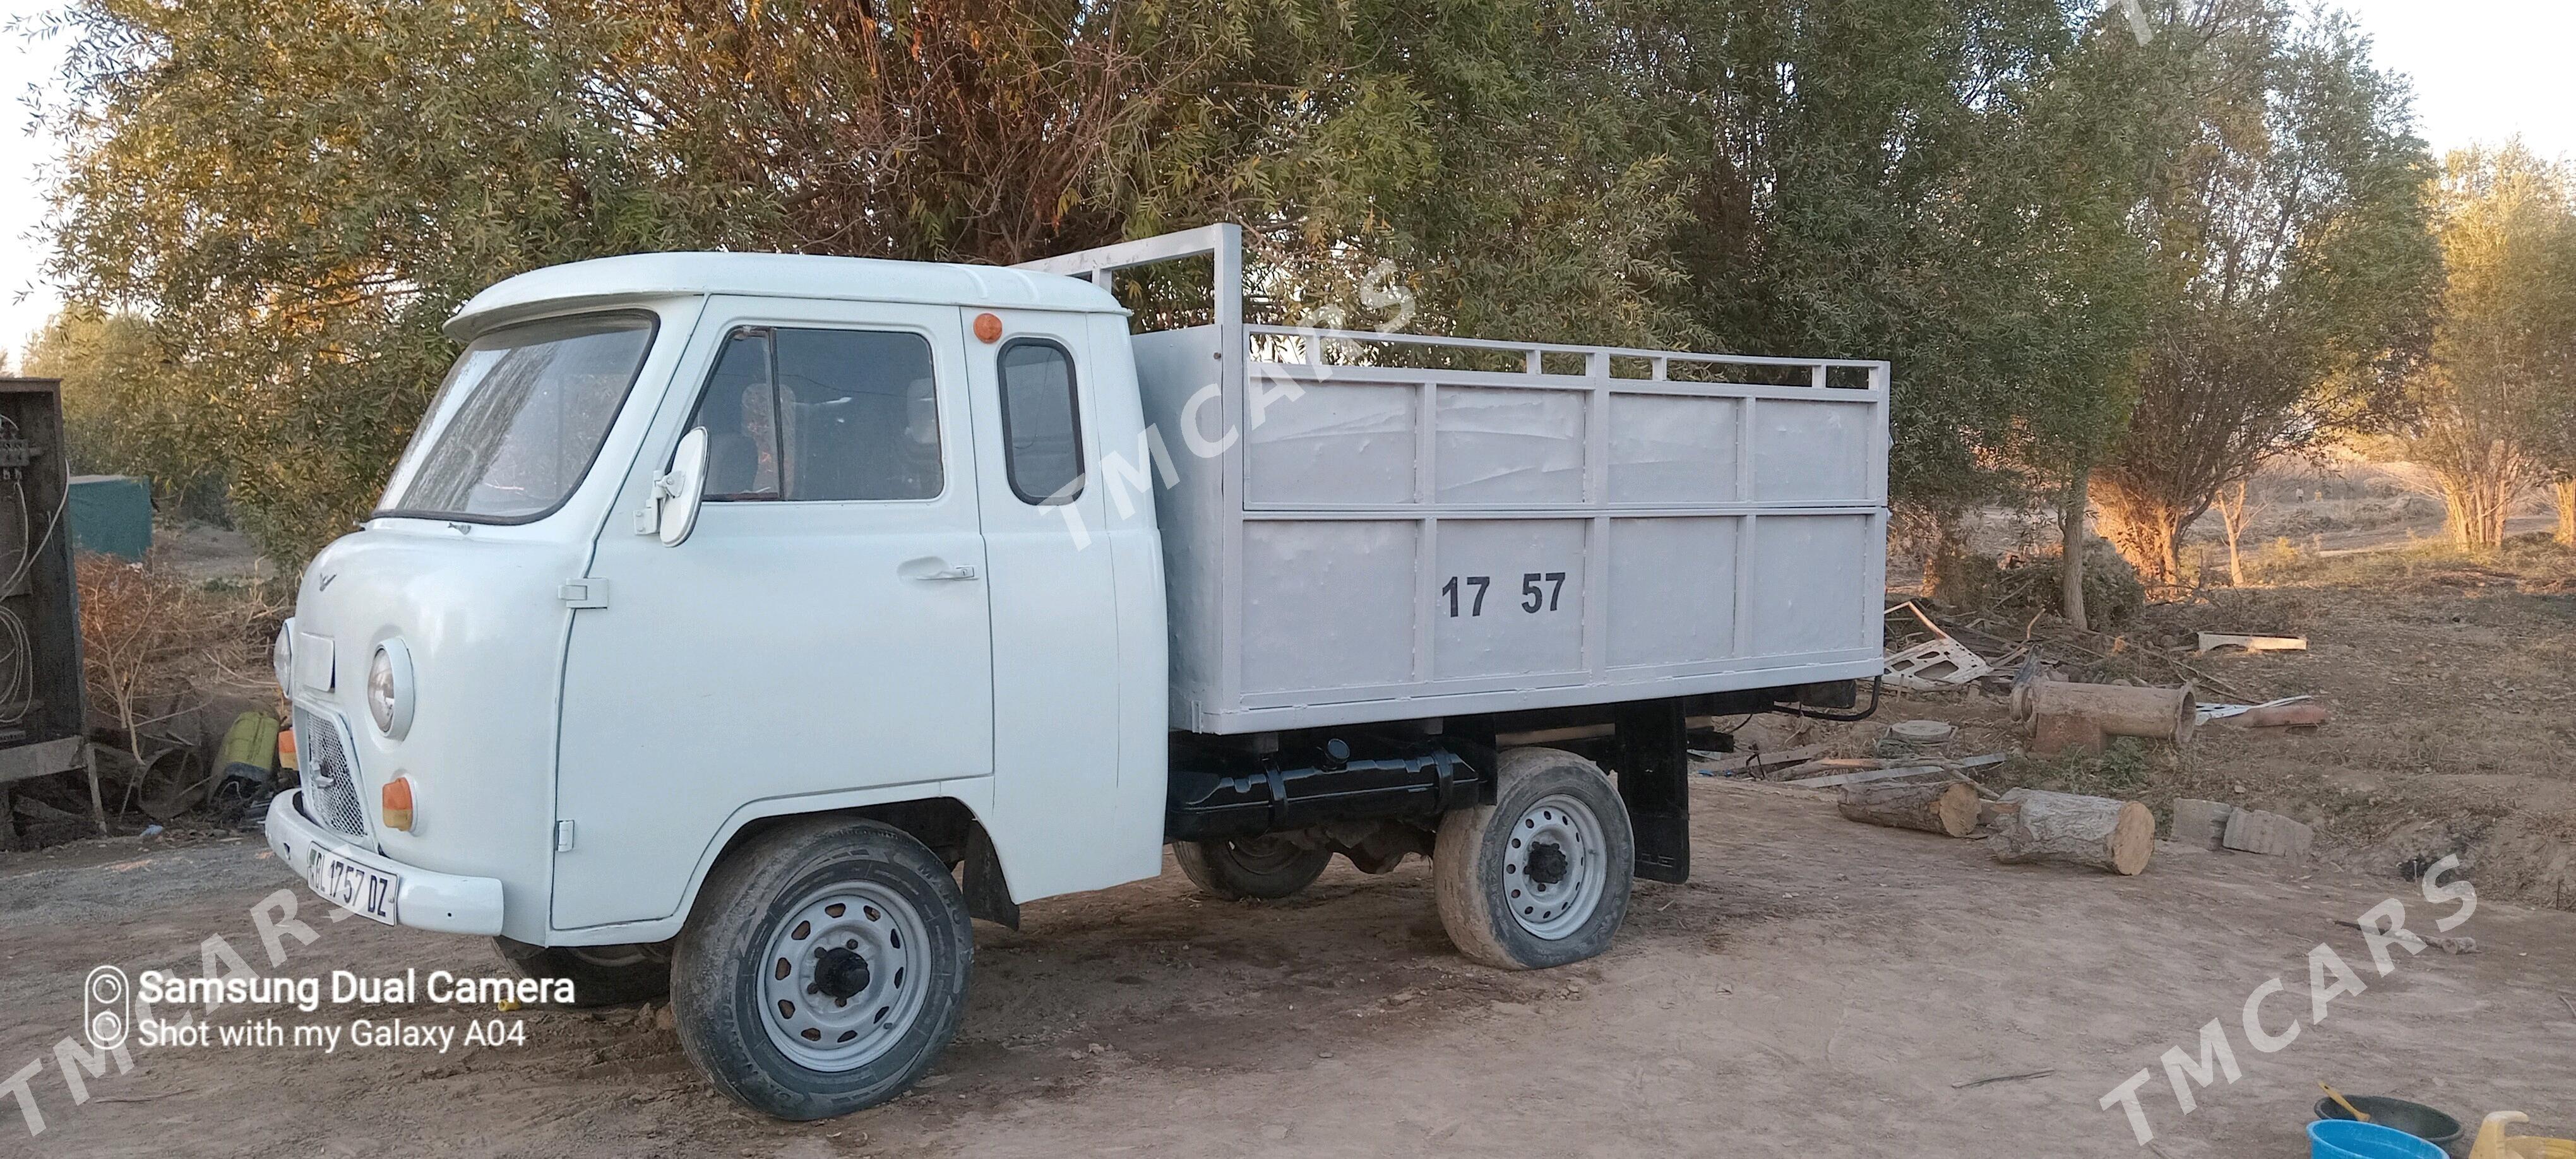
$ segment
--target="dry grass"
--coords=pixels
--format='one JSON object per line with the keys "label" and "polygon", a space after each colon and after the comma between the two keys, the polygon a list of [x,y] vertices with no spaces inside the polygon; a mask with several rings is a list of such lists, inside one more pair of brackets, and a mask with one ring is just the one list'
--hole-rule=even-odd
{"label": "dry grass", "polygon": [[191,581],[149,559],[137,565],[107,556],[83,555],[77,565],[85,678],[94,721],[112,728],[121,746],[140,764],[148,758],[148,731],[197,711],[222,693],[260,687],[269,680],[263,656],[282,613],[257,591],[231,585],[210,585]]}

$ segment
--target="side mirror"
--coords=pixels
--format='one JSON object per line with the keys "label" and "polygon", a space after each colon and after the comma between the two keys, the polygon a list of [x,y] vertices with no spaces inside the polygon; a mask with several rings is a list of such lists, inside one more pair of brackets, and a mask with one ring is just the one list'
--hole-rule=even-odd
{"label": "side mirror", "polygon": [[670,470],[656,479],[651,486],[646,509],[639,513],[638,530],[644,533],[657,533],[665,546],[677,546],[689,536],[700,506],[708,454],[708,436],[705,428],[695,428],[683,436],[675,450]]}

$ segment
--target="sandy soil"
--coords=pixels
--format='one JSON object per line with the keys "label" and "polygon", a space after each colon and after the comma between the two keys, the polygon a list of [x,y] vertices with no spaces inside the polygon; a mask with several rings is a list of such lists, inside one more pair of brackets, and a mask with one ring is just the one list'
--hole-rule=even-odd
{"label": "sandy soil", "polygon": [[[2201,700],[2249,703],[2293,695],[2314,695],[2334,713],[2328,727],[2305,733],[2211,725],[2183,751],[2152,744],[2108,758],[2016,759],[1978,775],[1995,788],[2026,784],[2141,799],[2163,812],[2176,797],[2199,797],[2286,813],[2318,826],[2327,858],[2353,868],[2393,877],[2408,860],[2460,853],[2491,894],[2576,911],[2576,777],[2566,760],[2576,736],[2576,553],[2527,539],[2488,559],[2471,559],[2436,545],[2295,562],[2261,578],[2265,587],[2208,589],[2190,603],[2155,605],[2096,636],[2077,639],[2043,621],[2032,647],[2070,679],[2196,684]],[[1887,724],[1911,717],[1938,718],[1962,726],[1955,753],[2017,752],[2025,741],[2007,717],[2000,676],[1985,690],[1893,698],[1871,722],[1855,726],[1806,725],[1778,716],[1755,718],[1739,740],[1776,747],[1823,741],[1834,755],[1865,755]],[[1997,658],[2024,633],[2028,614],[1955,609],[1942,616]],[[2293,634],[2310,640],[2306,651],[2194,655],[2197,631]]]}
{"label": "sandy soil", "polygon": [[[211,933],[267,969],[249,909],[289,879],[254,841],[191,847],[96,841],[12,859],[0,871],[0,1076],[42,1058],[31,1086],[49,1126],[31,1140],[0,1096],[0,1155],[295,1154],[912,1156],[1117,1154],[1328,1155],[2298,1156],[2318,1075],[2351,1092],[2409,1095],[2465,1115],[2515,1108],[2564,1124],[2576,1115],[2576,916],[2487,901],[2464,927],[2480,953],[2394,955],[2395,973],[2379,977],[2358,933],[2332,924],[2398,895],[2418,928],[2443,912],[2405,883],[2320,866],[2168,848],[2141,878],[1994,864],[1979,843],[1853,825],[1801,791],[1695,779],[1697,880],[1686,886],[1642,885],[1618,946],[1603,959],[1551,972],[1507,975],[1466,964],[1445,944],[1421,862],[1373,879],[1339,865],[1307,897],[1269,906],[1207,902],[1170,871],[1159,880],[1030,906],[1024,933],[979,925],[977,988],[962,1037],[922,1089],[892,1105],[832,1123],[785,1125],[738,1110],[700,1083],[653,1009],[524,1012],[526,1046],[364,1051],[168,1047],[137,1051],[133,1073],[87,1080],[89,1102],[75,1107],[49,1051],[78,1025],[80,978],[93,963],[195,965]],[[2250,991],[2276,975],[2289,987],[2263,1009],[2273,1029],[2308,1010],[2307,957],[2331,944],[2368,982],[2278,1054],[2259,1054],[2231,1029],[2243,1080],[2197,1092],[2198,1113],[2182,1116],[2160,1070],[2142,1094],[2156,1150],[2142,1149],[2103,1095],[2214,1018],[2233,1028]],[[273,974],[498,969],[484,943],[327,919],[298,891],[317,936]],[[423,1005],[363,1013],[461,1029],[473,1013]],[[1961,1089],[1959,1083],[2038,1070],[2047,1076]]]}

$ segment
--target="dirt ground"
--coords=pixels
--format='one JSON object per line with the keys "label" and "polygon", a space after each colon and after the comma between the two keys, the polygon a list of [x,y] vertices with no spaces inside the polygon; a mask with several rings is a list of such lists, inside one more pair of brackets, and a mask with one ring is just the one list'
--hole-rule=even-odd
{"label": "dirt ground", "polygon": [[[495,1020],[524,1027],[525,1042],[437,1048],[136,1047],[132,1072],[91,1076],[55,1052],[81,1025],[80,981],[94,964],[201,970],[209,936],[272,976],[503,971],[487,943],[329,919],[253,837],[198,824],[0,859],[0,1156],[313,1154],[915,1156],[1113,1154],[1338,1155],[2297,1156],[2319,1077],[2349,1092],[2410,1096],[2466,1118],[2510,1108],[2576,1138],[2576,553],[2528,539],[2476,560],[2433,544],[2422,501],[2372,474],[2268,480],[2248,559],[2258,587],[2211,589],[2080,639],[1995,611],[1944,609],[1945,623],[2006,647],[2026,636],[2076,679],[2195,680],[2208,701],[2316,694],[2335,718],[2312,734],[2211,726],[2186,750],[2122,745],[2101,756],[2013,759],[1978,771],[1990,789],[2026,784],[2135,797],[2164,812],[2183,795],[2284,812],[2318,826],[2319,854],[2305,863],[2166,847],[2141,878],[1994,864],[1981,844],[1850,824],[1814,793],[1696,777],[1695,881],[1641,887],[1618,946],[1602,959],[1542,974],[1503,974],[1466,963],[1445,941],[1421,862],[1376,879],[1339,865],[1304,897],[1271,906],[1206,901],[1177,876],[1028,906],[1023,932],[978,924],[978,980],[962,1035],[926,1083],[898,1103],[829,1124],[784,1125],[741,1110],[708,1089],[680,1054],[663,1009],[497,1011],[429,1005],[228,1010],[215,1019],[347,1026],[355,1017],[455,1031]],[[1892,698],[1862,726],[1753,718],[1743,742],[1865,756],[1890,721],[1932,716],[1961,726],[1953,755],[2018,750],[2002,697],[1992,689]],[[2456,854],[2480,892],[2470,955],[2394,953],[2384,977],[2349,920],[2393,897],[2423,933],[2443,913],[2404,871]],[[2230,1040],[2242,1079],[2193,1091],[2198,1110],[2182,1114],[2160,1059],[2170,1047],[2192,1055],[2213,1018]],[[2308,635],[2306,652],[2191,656],[2198,630]],[[2310,952],[2322,943],[2366,984],[2314,1017]],[[266,947],[252,910],[284,889],[317,936]],[[2248,997],[2276,977],[2261,1024],[2300,1037],[2274,1054],[2254,1049],[2239,1026]],[[2106,1095],[2144,1068],[2137,1097],[2156,1135],[2144,1148]],[[16,1074],[47,1124],[30,1137],[7,1082]]]}
{"label": "dirt ground", "polygon": [[[2445,912],[2407,883],[2314,865],[2166,847],[2143,877],[1994,864],[1979,843],[1850,824],[1806,791],[1694,778],[1696,878],[1686,886],[1642,884],[1619,943],[1605,958],[1555,971],[1512,975],[1469,965],[1445,943],[1420,861],[1375,879],[1338,865],[1308,896],[1275,905],[1201,900],[1177,876],[1030,906],[1022,933],[979,924],[976,989],[960,1039],[920,1089],[897,1103],[831,1123],[781,1124],[737,1109],[699,1081],[654,1010],[482,1012],[419,1004],[353,1013],[458,1029],[478,1016],[525,1020],[526,1045],[354,1050],[168,1046],[134,1051],[134,1071],[86,1079],[88,1102],[74,1105],[51,1051],[79,1025],[81,979],[93,964],[196,966],[211,933],[273,975],[499,970],[484,942],[324,919],[321,905],[295,893],[317,937],[270,968],[249,910],[290,880],[254,839],[179,846],[129,839],[65,846],[0,865],[0,1075],[41,1060],[29,1084],[48,1125],[31,1139],[0,1095],[0,1153],[57,1156],[315,1154],[888,1156],[1142,1154],[1296,1155],[2297,1156],[2319,1075],[2352,1092],[2408,1095],[2463,1115],[2518,1108],[2543,1121],[2576,1122],[2576,915],[2485,901],[2462,927],[2479,953],[2392,952],[2394,973],[2378,976],[2359,933],[2333,925],[2395,895],[2419,930]],[[2270,1028],[2308,1017],[2308,956],[2325,943],[2366,981],[2278,1054],[2259,1054],[2231,1030],[2243,1079],[2197,1091],[2198,1112],[2181,1114],[2157,1059],[2213,1019],[2233,1028],[2249,993],[2274,976],[2288,984],[2263,1010]],[[2149,1152],[2102,1098],[2140,1067],[2158,1071],[2139,1097],[2157,1135]],[[352,1010],[226,1012],[346,1023]],[[1962,1087],[1979,1079],[2044,1071],[2042,1077]]]}
{"label": "dirt ground", "polygon": [[[2324,729],[2306,732],[2207,725],[2187,749],[2127,742],[2106,757],[2043,760],[2022,756],[1976,774],[1992,788],[2031,785],[2145,800],[2163,815],[2176,797],[2198,797],[2285,813],[2318,827],[2323,857],[2350,868],[2393,877],[2405,865],[2459,853],[2491,896],[2576,910],[2576,655],[2576,552],[2527,535],[2486,558],[2470,558],[2437,543],[2395,544],[2321,559],[2309,555],[2268,563],[2259,587],[2206,589],[2187,602],[2149,605],[2134,618],[2081,638],[2014,612],[1944,608],[1939,618],[1987,656],[2003,659],[2029,633],[2033,650],[2070,679],[2171,685],[2191,680],[2202,702],[2253,703],[2300,694],[2315,697],[2334,714]],[[1871,722],[1853,726],[1802,723],[1778,715],[1753,719],[1739,743],[1777,748],[1822,742],[1833,755],[1865,755],[1890,722],[1931,717],[1961,726],[1952,754],[2018,753],[2025,740],[2009,720],[2002,675],[1975,690],[1890,698]],[[2305,651],[2194,654],[2201,631],[2304,636]]]}

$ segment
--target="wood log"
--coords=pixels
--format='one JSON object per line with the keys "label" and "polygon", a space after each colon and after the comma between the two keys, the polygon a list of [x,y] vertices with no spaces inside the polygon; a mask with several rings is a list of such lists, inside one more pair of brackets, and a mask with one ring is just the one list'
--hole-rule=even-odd
{"label": "wood log", "polygon": [[2045,680],[2015,684],[2011,704],[2014,719],[2026,722],[2044,716],[2082,717],[2098,725],[2103,734],[2171,740],[2178,745],[2189,743],[2197,722],[2197,702],[2190,684],[2177,688],[2151,688]]}
{"label": "wood log", "polygon": [[2242,648],[2249,652],[2306,650],[2308,646],[2307,638],[2269,635],[2210,633],[2197,633],[2197,653],[2207,653],[2219,648],[2233,646]]}
{"label": "wood log", "polygon": [[2017,807],[2000,818],[2001,823],[1993,838],[1997,859],[2006,863],[2060,861],[2103,869],[2123,875],[2134,875],[2145,870],[2153,852],[2155,824],[2152,813],[2142,803],[2036,790],[2015,790],[2006,800]]}
{"label": "wood log", "polygon": [[2258,706],[2238,715],[2224,719],[2238,726],[2252,728],[2269,727],[2314,728],[2327,724],[2331,716],[2329,706],[2311,701],[2284,705]]}
{"label": "wood log", "polygon": [[1963,781],[1929,784],[1877,783],[1843,787],[1837,809],[1845,818],[1870,824],[1944,834],[1956,838],[1972,834],[1978,822],[1980,799],[1973,786]]}

